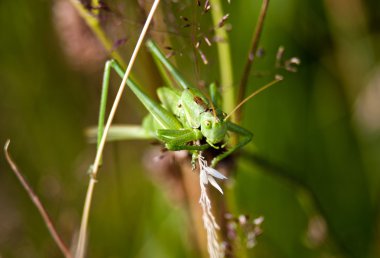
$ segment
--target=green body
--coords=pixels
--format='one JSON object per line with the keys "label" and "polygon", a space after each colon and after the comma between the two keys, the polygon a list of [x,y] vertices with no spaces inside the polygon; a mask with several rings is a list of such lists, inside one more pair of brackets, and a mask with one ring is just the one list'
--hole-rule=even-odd
{"label": "green body", "polygon": [[[109,139],[117,140],[122,139],[144,139],[155,138],[163,142],[168,150],[174,151],[181,150],[188,150],[192,152],[194,158],[200,151],[211,147],[218,149],[225,146],[228,142],[228,136],[229,132],[237,133],[242,136],[240,140],[235,146],[231,146],[228,150],[214,158],[211,165],[214,166],[221,160],[246,144],[251,140],[252,134],[245,129],[235,124],[225,120],[225,115],[219,108],[220,97],[214,84],[210,88],[211,101],[199,90],[186,82],[176,69],[164,56],[157,46],[152,41],[148,41],[147,45],[158,65],[162,70],[166,70],[179,84],[182,90],[166,87],[159,88],[157,91],[158,96],[161,103],[158,103],[151,98],[131,79],[127,79],[127,85],[138,98],[148,111],[149,115],[144,120],[142,126],[127,126],[111,127],[109,134]],[[102,135],[109,77],[111,68],[114,68],[121,78],[124,76],[124,71],[114,60],[110,60],[106,64],[103,82],[103,91],[98,130],[98,139]]]}

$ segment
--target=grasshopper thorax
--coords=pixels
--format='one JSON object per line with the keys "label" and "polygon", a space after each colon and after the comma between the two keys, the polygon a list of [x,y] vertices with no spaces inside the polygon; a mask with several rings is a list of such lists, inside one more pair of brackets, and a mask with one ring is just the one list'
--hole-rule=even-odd
{"label": "grasshopper thorax", "polygon": [[216,148],[215,144],[222,142],[224,140],[227,133],[227,126],[225,121],[217,116],[216,116],[212,110],[208,110],[200,114],[200,118],[201,124],[200,128],[203,135],[206,139],[207,143]]}

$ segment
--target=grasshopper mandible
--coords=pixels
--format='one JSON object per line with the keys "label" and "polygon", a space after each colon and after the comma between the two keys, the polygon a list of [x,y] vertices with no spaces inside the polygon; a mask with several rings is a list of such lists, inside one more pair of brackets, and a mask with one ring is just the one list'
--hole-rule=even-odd
{"label": "grasshopper mandible", "polygon": [[[215,84],[211,84],[210,89],[210,99],[205,96],[200,90],[192,86],[183,78],[175,67],[171,64],[153,41],[147,40],[147,46],[155,60],[167,70],[182,88],[182,91],[174,88],[166,87],[162,87],[157,90],[158,97],[161,103],[158,103],[148,96],[134,80],[129,78],[127,81],[128,86],[150,113],[145,117],[141,126],[114,126],[110,128],[107,140],[140,139],[157,139],[165,144],[166,148],[171,151],[187,150],[192,153],[192,165],[200,152],[210,148],[218,149],[223,148],[227,145],[230,131],[241,136],[238,142],[222,153],[213,158],[210,166],[215,167],[218,162],[231,154],[251,141],[252,137],[252,133],[238,125],[227,120],[227,116],[219,107],[218,99],[219,95]],[[104,118],[109,80],[111,69],[114,69],[119,76],[123,78],[124,72],[120,65],[114,60],[110,60],[106,62],[103,80],[102,101],[101,100],[98,130],[98,138],[99,140],[103,132]]]}

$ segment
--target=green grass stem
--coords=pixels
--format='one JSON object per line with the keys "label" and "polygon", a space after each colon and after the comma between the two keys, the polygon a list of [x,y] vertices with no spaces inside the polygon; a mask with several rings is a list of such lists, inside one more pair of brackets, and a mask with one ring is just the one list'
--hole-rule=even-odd
{"label": "green grass stem", "polygon": [[[212,18],[215,30],[215,36],[219,39],[216,44],[217,44],[218,55],[219,59],[219,66],[221,83],[222,91],[223,106],[223,110],[228,113],[232,111],[236,103],[235,94],[233,84],[233,70],[232,65],[230,48],[229,39],[226,29],[223,27],[219,28],[219,23],[222,19],[224,15],[222,5],[220,0],[211,0],[210,2],[212,7],[211,8]],[[235,116],[233,114],[230,121],[235,122]]]}

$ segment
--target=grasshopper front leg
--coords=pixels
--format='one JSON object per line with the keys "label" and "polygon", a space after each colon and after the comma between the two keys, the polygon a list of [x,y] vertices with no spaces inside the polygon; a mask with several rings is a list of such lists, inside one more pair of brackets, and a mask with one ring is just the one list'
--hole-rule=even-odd
{"label": "grasshopper front leg", "polygon": [[195,165],[196,159],[198,156],[199,152],[207,149],[211,146],[208,144],[201,144],[203,145],[193,144],[193,143],[203,138],[202,133],[197,129],[190,129],[174,130],[158,129],[157,134],[158,138],[165,142],[165,147],[169,150],[173,151],[184,150],[189,150],[192,154],[192,161],[191,159],[192,168],[195,169]]}
{"label": "grasshopper front leg", "polygon": [[210,147],[208,144],[198,145],[193,145],[195,144],[188,145],[188,143],[192,143],[196,141],[201,140],[203,136],[199,130],[195,129],[170,130],[164,129],[158,129],[157,132],[157,136],[160,140],[164,141],[167,149],[172,151],[183,150],[204,150]]}
{"label": "grasshopper front leg", "polygon": [[225,152],[215,157],[212,161],[211,166],[215,167],[217,163],[221,160],[225,158],[237,150],[241,148],[247,144],[252,140],[253,134],[249,131],[238,125],[230,122],[227,122],[227,126],[228,130],[229,131],[233,132],[241,136],[241,138],[237,144],[229,149]]}

